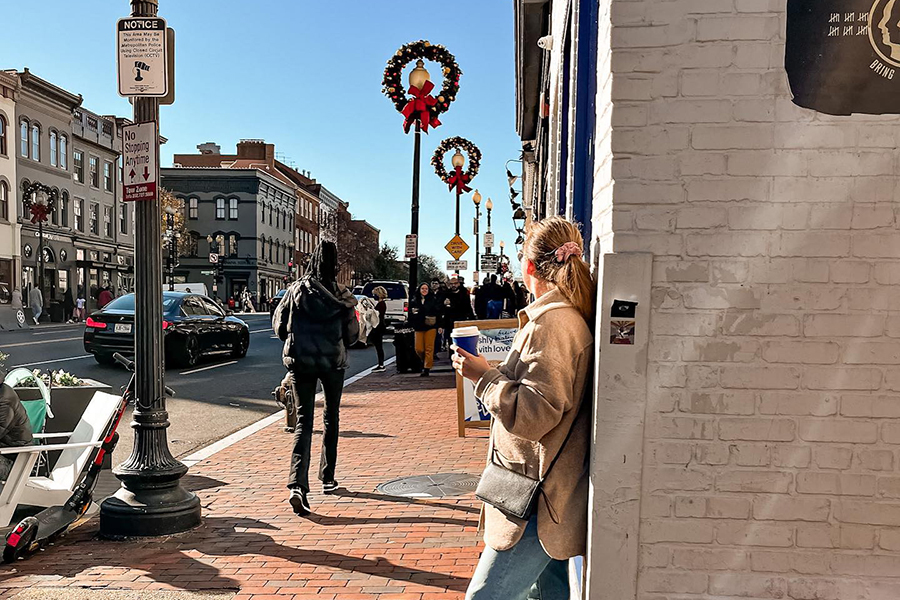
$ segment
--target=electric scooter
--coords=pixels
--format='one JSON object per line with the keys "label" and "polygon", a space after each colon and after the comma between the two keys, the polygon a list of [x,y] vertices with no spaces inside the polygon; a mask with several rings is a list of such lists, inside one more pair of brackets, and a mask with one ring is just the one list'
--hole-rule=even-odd
{"label": "electric scooter", "polygon": [[[134,362],[116,353],[113,358],[133,373],[125,387],[118,407],[109,425],[100,448],[82,480],[64,505],[46,508],[36,515],[22,519],[7,536],[2,558],[4,563],[11,563],[36,551],[71,530],[85,514],[93,500],[93,493],[105,456],[111,453],[115,447],[119,437],[116,430],[127,407],[133,400],[135,378]],[[174,391],[165,386],[165,393],[174,397]]]}

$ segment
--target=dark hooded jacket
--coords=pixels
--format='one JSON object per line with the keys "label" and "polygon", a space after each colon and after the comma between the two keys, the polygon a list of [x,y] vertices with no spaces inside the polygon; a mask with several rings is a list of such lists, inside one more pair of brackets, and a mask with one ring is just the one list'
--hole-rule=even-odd
{"label": "dark hooded jacket", "polygon": [[24,446],[29,445],[33,442],[31,423],[26,412],[15,391],[9,385],[3,384],[0,387],[0,447]]}
{"label": "dark hooded jacket", "polygon": [[355,306],[358,301],[346,288],[333,280],[336,269],[336,248],[329,242],[323,242],[315,251],[311,260],[312,273],[291,285],[275,310],[273,317],[273,329],[284,343],[283,354],[283,363],[285,367],[299,373],[318,373],[326,371],[345,370],[348,366],[347,349],[358,341],[359,329]]}

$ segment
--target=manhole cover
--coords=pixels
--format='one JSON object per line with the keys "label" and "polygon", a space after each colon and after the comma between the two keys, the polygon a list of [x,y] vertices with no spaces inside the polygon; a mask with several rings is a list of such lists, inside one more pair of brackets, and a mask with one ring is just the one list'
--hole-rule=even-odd
{"label": "manhole cover", "polygon": [[415,476],[397,479],[378,485],[377,490],[388,495],[421,498],[434,498],[463,495],[475,492],[480,477],[467,474],[455,473],[444,473],[442,474]]}

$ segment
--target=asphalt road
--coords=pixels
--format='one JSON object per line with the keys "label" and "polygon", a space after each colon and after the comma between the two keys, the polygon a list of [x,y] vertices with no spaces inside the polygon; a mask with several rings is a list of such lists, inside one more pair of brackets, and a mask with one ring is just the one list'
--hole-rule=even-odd
{"label": "asphalt road", "polygon": [[[171,451],[177,457],[185,456],[277,411],[271,392],[283,378],[285,370],[281,363],[282,343],[274,337],[268,314],[237,315],[248,323],[251,334],[251,344],[246,358],[235,360],[229,356],[204,358],[192,369],[169,368],[166,372],[166,384],[176,391],[176,397],[168,399],[170,426],[168,435]],[[9,355],[5,369],[21,366],[31,369],[54,370],[62,369],[82,378],[89,378],[110,384],[116,392],[127,383],[130,374],[123,367],[98,365],[84,350],[82,342],[83,325],[44,325],[21,331],[0,331],[0,351]],[[347,378],[375,365],[377,361],[374,348],[351,350]],[[129,410],[119,428],[120,440],[113,458],[114,464],[126,459],[133,445]],[[393,355],[393,345],[386,340],[385,351],[388,356]]]}

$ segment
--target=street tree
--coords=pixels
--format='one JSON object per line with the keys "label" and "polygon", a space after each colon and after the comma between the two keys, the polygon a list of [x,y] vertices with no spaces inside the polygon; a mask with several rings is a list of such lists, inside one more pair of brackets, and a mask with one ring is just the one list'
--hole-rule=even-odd
{"label": "street tree", "polygon": [[379,252],[375,257],[373,263],[372,278],[378,280],[403,280],[407,278],[408,274],[408,266],[399,257],[399,252],[397,246],[392,246],[385,242],[382,246]]}
{"label": "street tree", "polygon": [[163,237],[163,248],[169,248],[165,238],[167,227],[168,217],[166,209],[171,207],[174,211],[174,232],[179,235],[177,248],[179,256],[186,256],[191,254],[191,250],[192,240],[186,228],[185,213],[184,202],[165,188],[160,188],[160,194],[161,216],[161,230]]}

